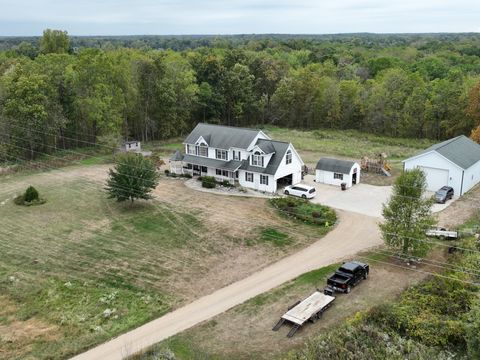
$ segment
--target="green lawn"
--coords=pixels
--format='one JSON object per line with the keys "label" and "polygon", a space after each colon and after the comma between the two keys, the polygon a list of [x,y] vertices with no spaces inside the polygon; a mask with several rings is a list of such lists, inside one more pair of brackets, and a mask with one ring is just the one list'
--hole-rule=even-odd
{"label": "green lawn", "polygon": [[0,348],[5,347],[9,358],[23,359],[32,356],[39,359],[59,359],[68,357],[79,350],[97,343],[167,312],[178,299],[174,294],[167,294],[164,289],[164,281],[173,271],[166,265],[169,260],[164,255],[189,246],[192,237],[188,230],[171,220],[180,218],[199,229],[201,224],[193,215],[174,213],[164,206],[148,204],[136,204],[131,208],[106,199],[101,187],[85,180],[68,181],[68,186],[36,185],[48,203],[33,207],[16,206],[9,200],[0,207],[0,247],[2,251],[2,259],[0,263],[0,293],[9,297],[0,299],[12,303],[12,311],[3,315],[7,324],[30,320],[54,326],[49,336],[55,336],[56,341],[51,342],[44,336],[28,339],[22,349],[22,342],[0,343]]}
{"label": "green lawn", "polygon": [[387,154],[389,159],[393,161],[403,160],[419,151],[428,147],[435,142],[427,139],[416,139],[394,138],[351,130],[320,130],[304,131],[267,126],[264,130],[268,135],[277,140],[292,142],[296,149],[301,152],[306,163],[316,163],[318,157],[327,155],[345,157],[359,160],[364,156],[373,157],[383,152]]}

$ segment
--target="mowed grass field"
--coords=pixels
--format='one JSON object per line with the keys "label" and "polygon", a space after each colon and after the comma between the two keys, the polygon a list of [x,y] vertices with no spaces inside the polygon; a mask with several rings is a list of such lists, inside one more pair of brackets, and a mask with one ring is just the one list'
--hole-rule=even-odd
{"label": "mowed grass field", "polygon": [[[235,198],[195,192],[185,187],[182,180],[162,178],[155,194],[156,200],[121,204],[107,198],[103,186],[108,166],[104,165],[66,167],[58,170],[4,176],[0,178],[0,359],[65,359],[85,349],[142,324],[194,299],[246,276],[321,237],[327,231],[296,223],[280,215],[263,199]],[[47,201],[44,205],[27,207],[14,205],[13,198],[29,185],[34,185]],[[236,213],[235,225],[225,213],[227,208]],[[251,226],[252,214],[258,213],[255,226]]]}
{"label": "mowed grass field", "polygon": [[66,184],[40,184],[38,188],[47,200],[46,204],[29,208],[14,205],[12,201],[2,198],[5,202],[0,208],[0,246],[2,254],[0,265],[0,287],[2,295],[0,299],[0,358],[21,359],[64,358],[82,349],[167,312],[178,299],[174,294],[166,294],[163,289],[164,279],[175,270],[170,264],[172,260],[165,253],[188,246],[191,236],[188,227],[182,227],[179,219],[201,228],[197,218],[185,213],[174,213],[163,206],[141,203],[128,207],[107,201],[101,187],[84,179],[70,181]]}
{"label": "mowed grass field", "polygon": [[351,130],[332,130],[324,129],[304,131],[267,126],[264,130],[273,139],[290,142],[293,144],[307,166],[313,168],[322,156],[342,158],[360,162],[362,158],[366,156],[371,159],[376,159],[380,153],[386,153],[388,163],[392,166],[391,174],[389,178],[379,174],[363,172],[361,181],[373,185],[391,185],[403,169],[403,160],[432,145],[435,141],[423,139],[395,138]]}

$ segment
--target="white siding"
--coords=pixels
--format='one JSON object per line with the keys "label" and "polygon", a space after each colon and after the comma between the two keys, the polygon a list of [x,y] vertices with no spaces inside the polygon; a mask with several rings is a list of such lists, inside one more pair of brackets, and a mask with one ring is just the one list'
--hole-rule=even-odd
{"label": "white siding", "polygon": [[480,161],[479,161],[464,172],[463,190],[462,193],[463,194],[465,193],[478,183],[480,182]]}
{"label": "white siding", "polygon": [[292,161],[290,164],[286,164],[286,152],[283,157],[277,171],[274,176],[275,181],[281,178],[292,174],[292,183],[293,185],[301,182],[302,178],[301,177],[303,162],[300,157],[295,150],[291,144],[286,151],[290,150],[292,153]]}
{"label": "white siding", "polygon": [[350,170],[350,174],[343,174],[343,179],[335,179],[334,176],[335,173],[333,172],[321,170],[316,169],[316,176],[315,181],[318,183],[322,183],[331,185],[340,186],[344,181],[347,185],[347,188],[353,186],[352,179],[353,181],[353,175],[356,168],[357,173],[357,177],[356,184],[360,183],[360,165],[357,163],[355,163]]}
{"label": "white siding", "polygon": [[[461,191],[462,185],[462,178],[463,170],[459,167],[436,152],[433,151],[428,153],[405,160],[404,165],[404,170],[411,170],[418,167],[424,167],[422,170],[427,172],[428,168],[448,170],[448,182],[442,185],[451,186],[454,190],[455,196],[462,195]],[[434,191],[438,190],[438,183],[431,183],[427,183],[427,190]],[[435,175],[430,173],[430,177]],[[433,173],[436,170],[432,170]]]}
{"label": "white siding", "polygon": [[245,174],[247,172],[243,170],[239,170],[239,184],[243,187],[261,191],[272,193],[276,192],[277,188],[276,183],[272,175],[268,175],[268,185],[260,184],[260,173],[253,173],[253,182],[247,182],[245,179]]}

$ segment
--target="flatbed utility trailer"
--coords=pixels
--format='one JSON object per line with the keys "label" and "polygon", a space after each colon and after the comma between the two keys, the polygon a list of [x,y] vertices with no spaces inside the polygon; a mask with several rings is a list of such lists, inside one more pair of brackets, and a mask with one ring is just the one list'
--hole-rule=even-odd
{"label": "flatbed utility trailer", "polygon": [[432,228],[428,230],[427,230],[425,234],[430,237],[435,237],[445,239],[453,240],[458,238],[458,232],[453,230],[448,230],[444,228],[439,227],[437,228]]}
{"label": "flatbed utility trailer", "polygon": [[308,321],[314,322],[322,316],[323,312],[327,310],[332,304],[335,299],[334,296],[327,295],[318,290],[307,298],[292,305],[271,330],[276,331],[285,323],[288,322],[294,324],[286,336],[290,338],[293,336],[301,326],[302,326]]}

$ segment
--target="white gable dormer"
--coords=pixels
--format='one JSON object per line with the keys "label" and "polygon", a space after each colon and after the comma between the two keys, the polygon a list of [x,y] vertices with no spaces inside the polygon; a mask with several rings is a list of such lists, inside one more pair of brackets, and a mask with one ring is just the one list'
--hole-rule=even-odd
{"label": "white gable dormer", "polygon": [[200,146],[198,145],[209,146],[207,142],[203,137],[204,136],[200,136],[198,140],[195,143],[195,145]]}

